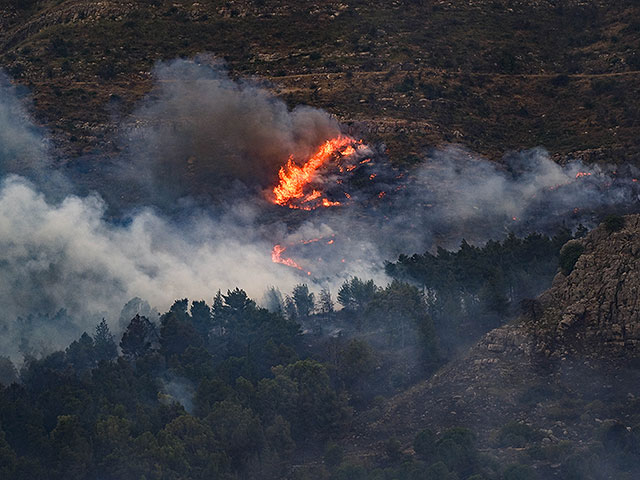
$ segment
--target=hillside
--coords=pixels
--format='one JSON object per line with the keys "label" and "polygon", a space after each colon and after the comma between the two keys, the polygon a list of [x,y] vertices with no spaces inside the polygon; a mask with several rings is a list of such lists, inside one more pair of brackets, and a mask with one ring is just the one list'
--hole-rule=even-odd
{"label": "hillside", "polygon": [[303,103],[326,109],[371,141],[385,141],[392,161],[412,163],[423,148],[455,141],[495,160],[510,150],[544,146],[559,160],[575,157],[598,162],[636,161],[639,149],[637,92],[640,86],[640,42],[639,5],[630,0],[615,3],[487,0],[455,2],[429,0],[280,3],[272,0],[196,2],[151,0],[141,1],[32,0],[28,2],[4,0],[0,4],[0,65],[19,83],[31,89],[37,119],[54,132],[58,145],[71,156],[85,154],[84,160],[115,152],[118,122],[152,86],[150,73],[156,61],[208,52],[226,60],[234,76],[260,78],[270,82],[272,91],[292,105]]}
{"label": "hillside", "polygon": [[343,0],[188,0],[0,0],[0,299],[0,478],[115,480],[272,480],[628,480],[640,472],[640,215],[618,215],[640,212],[640,3],[636,0]]}
{"label": "hillside", "polygon": [[[591,457],[598,471],[596,478],[608,478],[618,465],[619,459],[611,457],[610,449],[627,452],[638,431],[640,418],[637,409],[640,393],[637,360],[640,355],[637,345],[638,311],[635,304],[639,265],[637,246],[640,239],[640,216],[628,216],[623,227],[615,231],[603,224],[580,242],[585,248],[569,275],[558,273],[551,288],[530,305],[518,322],[491,331],[461,358],[447,365],[430,379],[391,399],[385,408],[368,414],[353,437],[345,442],[353,456],[362,459],[363,452],[383,452],[390,437],[400,439],[407,453],[411,453],[414,436],[426,427],[438,433],[453,427],[465,427],[476,433],[483,452],[497,459],[501,464],[517,462],[534,466],[541,478],[593,478],[584,473],[575,473],[575,459]],[[616,437],[623,430],[626,440]]]}

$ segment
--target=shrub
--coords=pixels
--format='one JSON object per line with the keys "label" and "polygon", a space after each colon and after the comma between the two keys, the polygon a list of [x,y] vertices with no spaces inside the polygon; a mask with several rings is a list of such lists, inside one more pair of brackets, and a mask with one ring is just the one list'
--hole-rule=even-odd
{"label": "shrub", "polygon": [[426,429],[418,433],[414,441],[414,450],[419,457],[427,459],[436,453],[436,435],[430,430]]}
{"label": "shrub", "polygon": [[401,460],[403,455],[402,454],[402,445],[400,441],[395,438],[390,438],[385,445],[385,453],[388,458],[391,462],[397,462]]}
{"label": "shrub", "polygon": [[450,472],[445,463],[441,462],[437,462],[429,467],[425,473],[425,480],[453,480],[458,478],[455,474]]}
{"label": "shrub", "polygon": [[365,480],[367,477],[367,472],[365,468],[359,465],[355,465],[346,463],[341,465],[332,477],[332,480]]}
{"label": "shrub", "polygon": [[331,471],[343,462],[343,452],[340,446],[334,443],[331,443],[326,446],[324,457],[324,462]]}
{"label": "shrub", "polygon": [[564,245],[560,251],[559,264],[561,270],[565,275],[569,275],[572,272],[577,261],[584,251],[584,247],[582,243],[576,240],[571,240]]}
{"label": "shrub", "polygon": [[540,432],[534,429],[530,426],[526,424],[518,422],[509,422],[500,429],[497,436],[496,442],[499,447],[515,447],[520,448],[531,442],[539,440],[541,436]]}
{"label": "shrub", "polygon": [[514,464],[506,468],[503,474],[503,480],[532,480],[535,478],[535,474],[532,468],[528,466],[518,464]]}
{"label": "shrub", "polygon": [[571,443],[567,441],[563,441],[561,442],[545,445],[536,444],[527,449],[527,454],[532,458],[536,460],[542,460],[555,463],[560,462],[571,453],[572,449]]}
{"label": "shrub", "polygon": [[624,217],[619,215],[611,214],[606,217],[604,221],[605,229],[610,233],[616,232],[622,229],[625,225],[625,221]]}

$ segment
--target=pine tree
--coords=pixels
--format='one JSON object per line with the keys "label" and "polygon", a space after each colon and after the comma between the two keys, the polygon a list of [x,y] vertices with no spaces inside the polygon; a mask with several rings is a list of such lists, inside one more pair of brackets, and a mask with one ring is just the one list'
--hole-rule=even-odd
{"label": "pine tree", "polygon": [[330,290],[326,288],[323,288],[320,293],[319,300],[319,310],[321,314],[325,317],[325,320],[329,320],[334,311],[334,302],[333,302]]}
{"label": "pine tree", "polygon": [[65,352],[67,361],[73,366],[76,371],[83,371],[92,368],[95,364],[96,358],[95,360],[94,342],[91,336],[90,337],[85,331],[78,340],[72,342],[67,348]]}
{"label": "pine tree", "polygon": [[123,354],[127,357],[134,359],[141,357],[152,350],[154,342],[158,342],[158,336],[155,325],[146,318],[137,314],[131,321],[129,325],[125,331],[121,340],[120,345]]}
{"label": "pine tree", "polygon": [[212,311],[213,323],[217,328],[221,330],[225,327],[225,323],[224,300],[220,290],[218,290],[214,298],[212,307]]}
{"label": "pine tree", "polygon": [[306,319],[312,314],[315,307],[315,301],[314,294],[309,292],[308,286],[304,284],[295,285],[292,295],[298,315],[302,319]]}
{"label": "pine tree", "polygon": [[110,361],[116,358],[118,353],[117,350],[117,346],[108,326],[104,318],[96,327],[96,332],[93,339],[94,341],[94,348],[96,361]]}
{"label": "pine tree", "polygon": [[211,309],[204,300],[200,301],[193,301],[190,309],[192,321],[194,326],[201,336],[206,340],[208,339],[209,333],[212,327],[212,313]]}

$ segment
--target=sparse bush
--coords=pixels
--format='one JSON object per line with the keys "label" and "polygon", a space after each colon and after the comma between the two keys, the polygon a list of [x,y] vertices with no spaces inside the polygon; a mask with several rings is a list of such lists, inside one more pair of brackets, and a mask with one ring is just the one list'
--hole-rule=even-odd
{"label": "sparse bush", "polygon": [[53,37],[50,42],[50,50],[55,56],[62,57],[66,57],[70,54],[69,47],[69,43],[60,37]]}
{"label": "sparse bush", "polygon": [[542,437],[539,431],[526,424],[518,422],[509,422],[501,428],[497,435],[496,442],[499,447],[515,447],[520,448],[531,442],[539,440]]}
{"label": "sparse bush", "polygon": [[386,442],[385,447],[385,454],[391,462],[397,462],[401,460],[402,456],[402,445],[398,439],[392,437]]}
{"label": "sparse bush", "polygon": [[531,467],[523,465],[518,464],[514,464],[507,467],[504,472],[502,476],[503,480],[533,480],[535,477],[535,473]]}
{"label": "sparse bush", "polygon": [[414,445],[414,450],[418,456],[422,458],[427,459],[434,455],[436,451],[436,444],[437,438],[434,432],[428,429],[423,430],[415,437],[413,445]]}
{"label": "sparse bush", "polygon": [[551,82],[554,86],[558,87],[562,86],[566,86],[568,85],[570,81],[570,77],[567,75],[561,74],[552,78]]}
{"label": "sparse bush", "polygon": [[549,409],[547,414],[550,419],[564,421],[577,419],[582,414],[583,410],[582,406],[579,401],[567,398],[563,400],[557,405],[550,408]]}
{"label": "sparse bush", "polygon": [[592,81],[591,86],[592,90],[598,95],[610,92],[614,89],[615,84],[613,80],[607,79],[597,79]]}
{"label": "sparse bush", "polygon": [[588,463],[585,458],[580,455],[573,455],[566,459],[563,463],[560,469],[561,473],[561,477],[565,480],[582,480],[588,478],[587,474],[589,461]]}
{"label": "sparse bush", "polygon": [[109,80],[114,78],[117,74],[116,68],[114,67],[113,63],[109,62],[104,62],[98,69],[96,73],[101,79],[105,80]]}
{"label": "sparse bush", "polygon": [[623,216],[611,214],[605,218],[604,223],[606,230],[610,233],[616,232],[622,229],[625,225],[625,220]]}
{"label": "sparse bush", "polygon": [[568,275],[572,272],[577,261],[584,251],[584,245],[579,241],[575,240],[571,240],[562,247],[559,258],[559,265],[562,272],[566,275]]}
{"label": "sparse bush", "polygon": [[342,463],[344,454],[340,446],[334,443],[331,443],[326,446],[324,457],[324,462],[327,467],[332,471]]}
{"label": "sparse bush", "polygon": [[399,92],[406,93],[411,92],[414,90],[415,86],[415,81],[413,77],[411,76],[406,76],[401,82],[396,85],[395,89]]}

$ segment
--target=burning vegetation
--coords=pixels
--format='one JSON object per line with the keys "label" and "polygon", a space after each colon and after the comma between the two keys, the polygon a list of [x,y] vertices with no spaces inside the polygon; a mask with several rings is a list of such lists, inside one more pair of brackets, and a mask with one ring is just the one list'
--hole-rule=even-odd
{"label": "burning vegetation", "polygon": [[357,164],[350,164],[359,151],[367,150],[366,146],[349,136],[341,135],[335,138],[328,140],[301,166],[295,164],[293,156],[289,157],[286,165],[280,168],[278,185],[273,188],[273,200],[275,204],[295,209],[310,210],[320,207],[329,207],[342,205],[339,201],[330,200],[320,189],[320,169],[338,168],[339,172],[350,171],[356,168]]}

